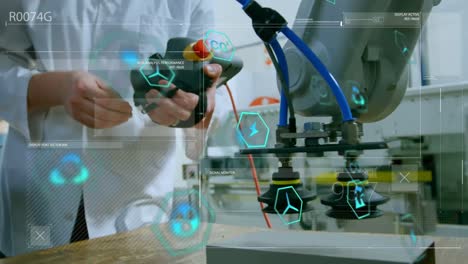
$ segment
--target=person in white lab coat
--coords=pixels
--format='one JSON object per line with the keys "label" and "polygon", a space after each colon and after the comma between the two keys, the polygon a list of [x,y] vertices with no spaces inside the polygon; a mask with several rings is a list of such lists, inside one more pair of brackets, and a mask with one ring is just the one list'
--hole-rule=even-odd
{"label": "person in white lab coat", "polygon": [[[179,91],[173,99],[158,98],[157,92],[151,92],[147,97],[158,102],[158,107],[147,116],[134,109],[132,96],[133,92],[128,76],[115,68],[119,64],[120,54],[114,51],[133,49],[139,51],[140,58],[146,58],[154,52],[164,52],[167,40],[173,37],[187,36],[199,39],[212,24],[214,15],[210,0],[155,0],[151,1],[115,0],[23,0],[19,1],[3,1],[0,5],[0,21],[8,23],[0,28],[0,47],[15,51],[21,51],[33,47],[39,64],[43,66],[45,73],[26,68],[4,54],[0,55],[0,118],[8,122],[10,127],[4,150],[4,158],[0,176],[0,251],[9,257],[45,247],[57,246],[73,242],[72,234],[78,222],[78,211],[85,215],[87,231],[90,239],[136,228],[153,221],[161,208],[157,205],[140,201],[156,200],[171,192],[174,184],[174,129],[169,126],[188,117],[198,102],[198,96]],[[65,159],[81,164],[83,169],[80,180],[54,178],[53,173]],[[31,12],[51,14],[52,21],[30,21],[19,23],[11,22],[10,12]],[[199,135],[207,128],[214,105],[214,87],[209,88],[208,117],[189,132]],[[222,69],[218,64],[205,68],[205,73],[215,80]],[[57,142],[66,143],[64,148],[48,145]],[[36,241],[40,233],[42,241]]]}

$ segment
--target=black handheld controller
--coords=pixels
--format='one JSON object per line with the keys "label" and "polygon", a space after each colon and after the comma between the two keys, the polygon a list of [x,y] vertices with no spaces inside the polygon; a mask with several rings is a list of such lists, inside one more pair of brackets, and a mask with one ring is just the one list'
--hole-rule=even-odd
{"label": "black handheld controller", "polygon": [[[213,85],[212,80],[205,75],[203,69],[206,64],[219,64],[223,69],[222,75],[216,84],[217,88],[223,85],[241,71],[244,62],[232,54],[218,53],[212,50],[208,51],[202,40],[196,40],[188,38],[173,38],[168,41],[165,57],[158,53],[153,55],[138,69],[132,70],[130,76],[131,82],[134,89],[134,101],[136,106],[142,109],[142,113],[147,113],[157,108],[157,104],[149,104],[145,98],[146,94],[152,89],[156,89],[164,96],[171,99],[176,93],[178,89],[199,95],[199,101],[189,120],[177,123],[173,127],[185,128],[192,127],[200,122],[205,116],[207,105],[207,101],[206,90]],[[162,80],[166,80],[168,84],[160,84]],[[169,87],[172,83],[176,88]]]}

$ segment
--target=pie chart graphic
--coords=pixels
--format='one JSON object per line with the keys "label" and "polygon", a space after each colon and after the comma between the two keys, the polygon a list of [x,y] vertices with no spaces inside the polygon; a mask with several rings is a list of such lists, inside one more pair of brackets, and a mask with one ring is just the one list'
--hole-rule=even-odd
{"label": "pie chart graphic", "polygon": [[170,228],[171,233],[176,236],[180,238],[186,238],[191,237],[196,234],[199,229],[200,221],[197,210],[187,203],[183,203],[176,206],[173,211],[171,215]]}
{"label": "pie chart graphic", "polygon": [[[89,172],[87,168],[83,164],[79,155],[71,153],[63,157],[60,161],[58,167],[53,169],[50,173],[49,178],[51,183],[57,186],[65,185],[70,182],[76,185],[80,185],[84,183],[88,180],[89,176]],[[71,175],[76,175],[70,179]]]}

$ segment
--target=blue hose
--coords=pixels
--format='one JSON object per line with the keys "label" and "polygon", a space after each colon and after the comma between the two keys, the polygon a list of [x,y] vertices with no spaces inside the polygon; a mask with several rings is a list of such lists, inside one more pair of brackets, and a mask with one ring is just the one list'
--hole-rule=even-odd
{"label": "blue hose", "polygon": [[237,0],[238,3],[239,1],[240,5],[241,3],[244,9],[249,5],[252,0]]}
{"label": "blue hose", "polygon": [[331,73],[330,73],[326,67],[308,46],[288,27],[284,27],[281,31],[307,58],[311,62],[315,68],[321,75],[330,87],[336,99],[341,111],[343,120],[345,122],[354,120],[351,111],[350,107],[347,100],[342,91],[338,83]]}
{"label": "blue hose", "polygon": [[[273,39],[270,43],[271,46],[276,56],[286,83],[286,85],[290,86],[289,79],[289,72],[286,57],[282,48],[277,39]],[[285,92],[286,87],[282,87],[281,91],[280,112],[279,126],[287,126],[288,124],[288,105],[287,98]]]}

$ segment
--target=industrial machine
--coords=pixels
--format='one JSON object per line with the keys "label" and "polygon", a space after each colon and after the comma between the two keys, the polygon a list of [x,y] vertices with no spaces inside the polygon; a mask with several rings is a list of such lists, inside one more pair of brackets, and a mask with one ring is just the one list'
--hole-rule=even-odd
{"label": "industrial machine", "polygon": [[[293,27],[289,29],[285,19],[275,10],[263,7],[254,0],[240,1],[246,14],[252,19],[254,30],[264,43],[277,72],[281,101],[274,145],[245,144],[239,155],[252,155],[256,160],[272,154],[279,160],[279,169],[273,173],[271,185],[258,198],[259,202],[267,205],[263,212],[276,214],[282,219],[287,215],[299,214],[296,221],[282,221],[287,225],[300,222],[302,229],[310,229],[304,219],[307,211],[313,211],[312,202],[316,197],[316,193],[305,187],[299,172],[301,168],[293,165],[293,155],[301,153],[310,159],[322,157],[331,153],[336,153],[344,158],[344,170],[336,172],[336,182],[332,187],[332,192],[321,196],[321,204],[330,207],[325,215],[337,219],[338,224],[343,220],[363,220],[370,225],[372,219],[384,215],[378,208],[388,202],[389,198],[377,192],[376,185],[370,185],[369,170],[361,169],[359,157],[366,151],[380,152],[390,146],[379,137],[375,143],[364,140],[365,123],[375,123],[389,117],[401,103],[408,87],[410,60],[432,8],[441,2],[434,0],[418,0],[414,1],[394,0],[380,1],[364,0],[342,1],[302,1]],[[209,245],[207,250],[208,260],[214,263],[229,254],[242,254],[263,263],[280,263],[286,256],[289,260],[306,261],[314,260],[318,263],[354,263],[361,262],[378,263],[382,261],[373,248],[368,250],[370,258],[349,254],[340,255],[343,249],[337,244],[343,242],[344,247],[353,245],[359,248],[355,234],[348,240],[341,235],[330,242],[333,253],[323,253],[327,250],[324,236],[319,238],[317,244],[302,239],[299,233],[294,233],[285,241],[277,242],[263,234],[254,234],[220,244]],[[412,246],[407,247],[410,252],[402,263],[434,263],[433,254],[416,252],[417,236],[422,233],[420,229],[412,226],[411,233]],[[240,136],[245,139],[258,130],[253,122]],[[396,214],[395,220],[414,224],[414,218],[409,214],[400,217]],[[283,49],[276,38],[282,33],[289,40]],[[395,255],[407,256],[405,252],[393,252],[386,262],[397,262]],[[373,241],[365,240],[365,246],[376,245]],[[401,167],[403,158],[392,165]],[[426,249],[432,242],[419,246]],[[268,113],[268,109],[258,109],[263,113]],[[391,241],[384,241],[383,245],[390,245]],[[313,239],[305,234],[304,239]],[[325,116],[329,121],[321,122]],[[372,173],[375,178],[379,171]],[[397,249],[400,242],[395,242]],[[282,251],[278,256],[276,251]]]}
{"label": "industrial machine", "polygon": [[[361,142],[363,124],[382,120],[392,113],[400,103],[408,85],[407,65],[429,13],[441,1],[431,0],[406,1],[402,0],[374,1],[370,0],[337,1],[332,5],[326,1],[302,1],[293,28],[289,30],[286,20],[274,10],[260,6],[256,1],[240,1],[246,14],[252,19],[255,32],[264,42],[277,70],[281,95],[280,118],[276,133],[276,145],[272,148],[246,147],[240,153],[258,155],[275,154],[281,163],[277,173],[273,173],[273,181],[268,191],[259,197],[258,201],[269,205],[263,210],[268,213],[297,213],[301,210],[287,210],[292,206],[306,211],[311,209],[306,204],[316,197],[309,191],[304,189],[299,175],[290,164],[293,153],[306,153],[312,157],[322,156],[326,152],[337,152],[345,158],[345,171],[338,174],[337,181],[343,184],[334,186],[333,193],[323,198],[320,202],[332,208],[326,214],[331,217],[346,219],[374,218],[383,214],[376,208],[389,199],[378,194],[368,183],[368,177],[365,172],[359,169],[358,158],[363,151],[388,148],[385,142]],[[307,117],[332,117],[331,123],[306,122],[302,132],[297,129],[295,113]],[[283,51],[276,38],[282,32],[289,40]],[[340,21],[337,25],[318,26],[315,21]],[[304,145],[298,146],[298,139],[304,139]],[[281,190],[287,195],[278,195]]]}

